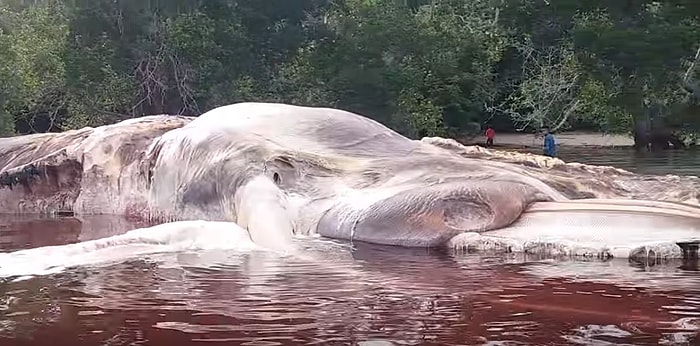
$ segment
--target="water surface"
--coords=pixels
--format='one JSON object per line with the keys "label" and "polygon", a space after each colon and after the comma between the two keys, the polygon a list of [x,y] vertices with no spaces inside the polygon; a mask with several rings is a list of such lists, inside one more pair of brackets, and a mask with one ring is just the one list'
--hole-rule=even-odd
{"label": "water surface", "polygon": [[[626,261],[588,262],[565,260],[552,261],[518,256],[497,257],[412,250],[355,244],[353,248],[327,241],[307,240],[304,256],[281,256],[265,252],[239,253],[233,251],[163,254],[103,267],[75,268],[63,273],[19,281],[3,280],[0,284],[0,345],[52,345],[59,342],[69,345],[222,344],[288,345],[301,344],[354,344],[379,340],[395,344],[474,345],[509,341],[525,344],[647,344],[691,342],[700,323],[700,287],[694,263],[631,264]],[[48,245],[48,238],[57,244],[110,235],[101,230],[116,234],[134,227],[124,220],[103,217],[100,222],[75,218],[3,221],[2,250]]]}
{"label": "water surface", "polygon": [[[613,166],[641,174],[664,175],[668,174],[700,176],[700,150],[672,150],[652,152],[644,151],[637,151],[629,147],[607,148],[559,147],[558,152],[558,157],[567,162],[577,162],[596,165]],[[530,148],[519,150],[539,154],[542,152],[535,149]]]}

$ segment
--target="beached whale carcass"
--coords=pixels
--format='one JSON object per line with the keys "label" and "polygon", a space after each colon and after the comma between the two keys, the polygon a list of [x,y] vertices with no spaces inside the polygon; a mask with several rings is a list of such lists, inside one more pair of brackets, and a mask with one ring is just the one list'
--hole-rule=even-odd
{"label": "beached whale carcass", "polygon": [[[196,118],[158,116],[139,118],[100,128],[0,139],[0,173],[4,187],[0,192],[0,207],[11,212],[72,211],[76,213],[109,213],[164,220],[189,220],[196,219],[235,221],[255,234],[258,227],[275,229],[276,234],[315,233],[334,238],[404,246],[441,246],[460,233],[481,233],[506,228],[543,202],[557,218],[573,213],[566,203],[572,199],[591,198],[623,199],[613,203],[589,202],[589,209],[633,218],[638,209],[624,198],[649,199],[663,220],[697,226],[697,193],[700,182],[694,178],[677,178],[671,189],[666,178],[643,177],[610,168],[574,165],[535,156],[471,150],[442,139],[411,140],[366,117],[336,109],[303,107],[282,104],[242,103],[216,108]],[[681,212],[674,205],[656,201],[686,202]]]}

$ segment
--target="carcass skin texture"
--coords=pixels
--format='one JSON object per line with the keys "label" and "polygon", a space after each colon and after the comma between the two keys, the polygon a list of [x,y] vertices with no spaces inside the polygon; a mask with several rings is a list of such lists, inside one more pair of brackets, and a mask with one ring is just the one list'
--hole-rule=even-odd
{"label": "carcass skin texture", "polygon": [[[572,213],[567,204],[573,200],[587,200],[586,208],[611,213],[631,214],[642,208],[646,212],[674,216],[678,222],[696,227],[700,218],[698,177],[657,177],[638,175],[617,168],[582,165],[541,156],[468,147],[444,138],[409,139],[366,117],[335,109],[259,103],[242,103],[216,108],[196,118],[163,115],[137,118],[106,126],[56,133],[0,138],[0,211],[4,213],[45,213],[70,212],[81,215],[113,214],[158,221],[194,220],[233,221],[247,229],[267,226],[258,221],[273,210],[284,232],[309,234],[388,245],[428,247],[442,246],[459,234],[505,229],[529,213]],[[254,196],[265,208],[248,203],[252,191],[266,191]]]}

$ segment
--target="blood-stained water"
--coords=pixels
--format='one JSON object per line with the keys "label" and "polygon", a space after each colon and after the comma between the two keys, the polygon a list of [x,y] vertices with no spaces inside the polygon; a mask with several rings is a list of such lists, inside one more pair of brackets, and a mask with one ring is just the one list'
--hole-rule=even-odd
{"label": "blood-stained water", "polygon": [[[341,243],[312,239],[303,241],[303,256],[284,256],[263,252],[214,251],[159,254],[100,267],[78,267],[56,274],[23,279],[5,278],[0,283],[0,345],[269,345],[572,345],[619,345],[698,344],[697,331],[700,326],[700,278],[697,263],[677,262],[654,264],[623,261],[584,261],[449,253]],[[41,246],[66,244],[114,235],[141,226],[116,217],[50,219],[7,218],[0,221],[0,245],[4,251]]]}

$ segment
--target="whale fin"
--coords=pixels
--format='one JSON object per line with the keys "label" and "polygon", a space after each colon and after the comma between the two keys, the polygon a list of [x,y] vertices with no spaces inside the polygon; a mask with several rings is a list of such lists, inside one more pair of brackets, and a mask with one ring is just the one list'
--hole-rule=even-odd
{"label": "whale fin", "polygon": [[251,239],[258,245],[273,250],[285,251],[290,246],[294,229],[290,214],[286,207],[286,197],[271,179],[263,176],[253,178],[237,190],[235,198],[235,205],[238,225],[249,231]]}

